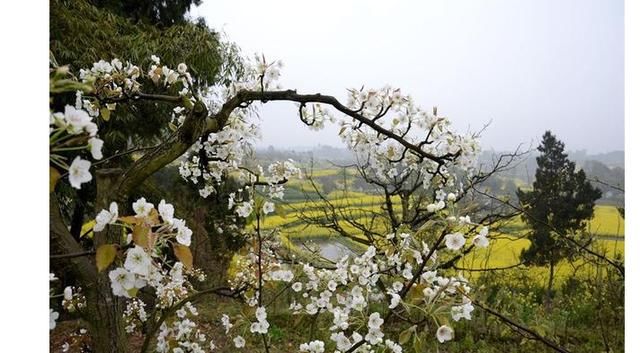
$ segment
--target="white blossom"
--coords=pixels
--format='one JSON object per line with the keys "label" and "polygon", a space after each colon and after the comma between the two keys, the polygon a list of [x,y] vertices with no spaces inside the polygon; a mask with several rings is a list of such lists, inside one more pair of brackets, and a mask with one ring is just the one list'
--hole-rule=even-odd
{"label": "white blossom", "polygon": [[88,143],[90,147],[90,151],[93,158],[97,160],[99,160],[103,158],[102,149],[104,142],[104,141],[98,138],[94,137],[93,137],[89,139]]}
{"label": "white blossom", "polygon": [[480,235],[477,235],[473,238],[472,243],[476,246],[480,248],[485,248],[489,245],[489,241],[487,237],[479,234]]}
{"label": "white blossom", "polygon": [[249,216],[253,210],[253,207],[250,202],[243,202],[238,206],[236,208],[236,213],[241,217],[245,218],[249,217]]}
{"label": "white blossom", "polygon": [[91,164],[89,161],[85,160],[78,156],[76,156],[69,168],[69,179],[71,186],[77,189],[81,189],[81,184],[88,182],[92,180],[92,176],[89,171]]}
{"label": "white blossom", "polygon": [[234,326],[230,323],[230,319],[228,315],[227,314],[223,314],[221,321],[222,324],[225,329],[225,333],[227,333],[228,334],[231,327],[233,327]]}
{"label": "white blossom", "polygon": [[177,230],[176,240],[181,244],[185,246],[190,246],[191,242],[192,230],[186,226],[185,220],[180,219],[173,219],[173,229]]}
{"label": "white blossom", "polygon": [[172,224],[174,215],[174,209],[173,205],[166,203],[164,199],[162,199],[158,205],[158,211],[164,222],[171,224]]}
{"label": "white blossom", "polygon": [[291,287],[293,291],[298,292],[300,292],[302,289],[302,283],[299,282],[295,282]]}
{"label": "white blossom", "polygon": [[244,338],[240,336],[236,336],[233,340],[234,344],[236,348],[240,348],[244,347],[246,342]]}
{"label": "white blossom", "polygon": [[130,249],[127,253],[126,259],[124,265],[125,268],[133,273],[138,274],[145,276],[149,274],[152,264],[152,260],[150,256],[146,253],[142,247],[137,245],[132,249]]}
{"label": "white blossom", "polygon": [[146,200],[143,196],[136,201],[132,204],[132,207],[135,213],[136,213],[136,217],[145,217],[149,215],[150,211],[154,208],[153,204],[146,202]]}
{"label": "white blossom", "polygon": [[118,207],[116,203],[112,202],[108,211],[103,209],[98,214],[95,219],[96,223],[92,229],[97,232],[102,231],[107,224],[113,224],[117,221],[118,217]]}
{"label": "white blossom", "polygon": [[445,244],[448,249],[453,250],[458,250],[464,246],[466,241],[462,233],[456,232],[457,233],[452,233],[445,235]]}
{"label": "white blossom", "polygon": [[469,302],[459,306],[455,306],[451,308],[451,312],[453,320],[458,321],[462,318],[466,319],[467,320],[471,320],[471,313],[474,309],[473,305]]}
{"label": "white blossom", "polygon": [[267,215],[275,211],[275,207],[274,203],[270,202],[265,202],[263,206],[262,211],[265,215]]}
{"label": "white blossom", "polygon": [[437,340],[441,343],[443,343],[452,339],[453,339],[453,331],[450,327],[446,325],[441,325],[436,332],[436,336]]}
{"label": "white blossom", "polygon": [[319,353],[323,353],[324,351],[324,342],[317,340],[315,340],[308,343],[304,343],[299,346],[299,348],[300,352]]}
{"label": "white blossom", "polygon": [[55,311],[52,309],[50,309],[50,330],[51,330],[55,329],[56,325],[56,321],[59,317],[59,313]]}
{"label": "white blossom", "polygon": [[398,294],[394,293],[392,293],[391,296],[391,302],[389,306],[390,309],[397,307],[401,300],[401,298]]}
{"label": "white blossom", "polygon": [[63,298],[66,300],[71,300],[73,296],[72,288],[69,286],[67,286],[63,291]]}
{"label": "white blossom", "polygon": [[66,105],[64,115],[64,123],[66,127],[68,133],[74,135],[82,133],[85,129],[91,122],[91,118],[86,111],[81,109],[77,109],[70,105]]}

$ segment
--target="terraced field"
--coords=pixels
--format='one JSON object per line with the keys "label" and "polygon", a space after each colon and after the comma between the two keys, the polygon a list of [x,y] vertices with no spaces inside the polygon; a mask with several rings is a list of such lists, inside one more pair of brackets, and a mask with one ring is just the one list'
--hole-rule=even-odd
{"label": "terraced field", "polygon": [[[314,242],[325,253],[339,253],[346,246],[353,251],[360,251],[362,245],[339,236],[333,231],[325,227],[307,224],[299,215],[302,210],[306,217],[323,217],[322,207],[326,204],[314,194],[314,189],[309,181],[297,181],[288,185],[289,193],[300,196],[288,202],[278,205],[277,213],[265,219],[262,226],[266,229],[279,228],[284,242],[294,251],[299,253],[308,251],[307,247],[313,247]],[[523,237],[528,229],[521,219],[517,218],[510,221],[508,233],[492,233],[493,239],[488,248],[474,250],[458,263],[458,267],[469,269],[468,276],[475,276],[477,269],[508,267],[519,263],[519,254],[529,246],[529,241]],[[588,222],[587,231],[597,236],[592,249],[611,257],[624,256],[624,220],[614,206],[596,205],[594,218]],[[359,222],[367,222],[371,219],[357,218],[359,211],[380,211],[383,201],[383,197],[362,192],[351,192],[333,191],[323,197],[331,201],[336,210],[356,217]],[[558,273],[559,278],[575,275],[576,268],[584,268],[583,264],[562,262],[559,266]],[[341,177],[337,169],[325,169],[314,172],[314,176],[325,177],[329,176]],[[344,221],[340,224],[353,236],[363,237],[357,229]],[[541,280],[545,278],[547,268],[535,268],[527,267],[528,271],[539,271]]]}

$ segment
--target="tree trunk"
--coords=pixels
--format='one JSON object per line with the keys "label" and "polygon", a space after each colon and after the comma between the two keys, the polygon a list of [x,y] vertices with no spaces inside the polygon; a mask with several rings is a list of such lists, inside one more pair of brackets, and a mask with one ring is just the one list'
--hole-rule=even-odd
{"label": "tree trunk", "polygon": [[[98,274],[93,257],[79,256],[64,260],[71,266],[68,267],[82,288],[86,298],[86,307],[82,312],[82,317],[88,322],[92,343],[93,352],[100,353],[128,353],[127,342],[122,316],[122,301],[113,297],[107,271]],[[69,254],[78,253],[84,250],[73,237],[64,222],[55,195],[51,193],[50,198],[50,245],[52,254]],[[94,241],[105,237],[104,235],[94,236]]]}
{"label": "tree trunk", "polygon": [[[91,288],[87,288],[87,319],[91,327],[91,333],[93,348],[96,353],[122,353],[129,352],[127,336],[123,316],[125,304],[123,298],[114,296],[112,291],[108,274],[111,268],[97,274]],[[110,202],[114,201],[118,202],[120,212],[124,212],[128,207],[119,200],[111,200],[115,195],[113,188],[116,178],[122,174],[121,170],[109,169],[111,170],[100,170],[95,173],[97,185],[96,213],[103,209],[108,209]],[[95,249],[104,244],[122,244],[122,233],[120,228],[108,227],[103,232],[94,232],[94,245]]]}
{"label": "tree trunk", "polygon": [[124,304],[122,300],[113,296],[107,274],[99,274],[93,290],[86,291],[87,306],[86,311],[86,318],[89,323],[93,351],[97,353],[122,353],[129,352],[127,337],[124,327],[124,323],[122,315],[124,311]]}
{"label": "tree trunk", "polygon": [[205,283],[195,283],[197,288],[210,288],[227,284],[227,274],[234,252],[228,248],[222,234],[218,234],[214,229],[215,233],[209,234],[204,225],[207,217],[206,210],[202,208],[194,209],[193,215],[189,218],[190,226],[193,231],[192,242],[190,247],[194,258],[194,266],[204,271],[207,276]]}
{"label": "tree trunk", "polygon": [[549,277],[547,289],[546,293],[545,304],[547,311],[550,311],[552,304],[553,279],[554,279],[554,260],[550,261],[549,272]]}

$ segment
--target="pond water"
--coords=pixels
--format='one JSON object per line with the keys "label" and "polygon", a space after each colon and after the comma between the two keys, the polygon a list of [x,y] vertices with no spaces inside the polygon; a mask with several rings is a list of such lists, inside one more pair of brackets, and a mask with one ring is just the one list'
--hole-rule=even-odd
{"label": "pond water", "polygon": [[354,253],[349,247],[341,242],[336,240],[326,239],[312,239],[314,240],[300,241],[294,241],[295,245],[306,251],[309,251],[309,249],[318,250],[318,254],[323,257],[331,261],[337,261],[346,255],[353,255]]}

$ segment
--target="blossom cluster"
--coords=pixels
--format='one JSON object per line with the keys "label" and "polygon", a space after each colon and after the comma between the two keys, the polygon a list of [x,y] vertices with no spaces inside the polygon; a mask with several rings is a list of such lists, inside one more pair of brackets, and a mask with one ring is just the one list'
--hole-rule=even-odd
{"label": "blossom cluster", "polygon": [[80,288],[72,287],[73,286],[68,286],[64,288],[63,294],[62,307],[69,312],[80,311],[86,307],[86,299],[82,293]]}
{"label": "blossom cluster", "polygon": [[176,90],[178,95],[186,99],[182,105],[178,105],[173,109],[170,126],[177,127],[183,123],[189,110],[187,106],[192,106],[198,98],[193,89],[193,79],[185,63],[181,63],[174,69],[166,65],[161,65],[159,56],[151,55],[151,64],[146,72],[138,66],[126,61],[126,65],[116,58],[109,62],[102,60],[93,64],[93,68],[80,70],[80,80],[94,87],[93,97],[89,100],[82,100],[82,104],[89,112],[93,112],[96,116],[103,105],[110,111],[115,110],[117,102],[125,99],[140,96],[145,79],[149,81],[154,85],[162,87],[167,90],[172,89]]}
{"label": "blossom cluster", "polygon": [[129,333],[133,333],[137,329],[141,328],[143,324],[147,321],[147,314],[145,309],[146,305],[141,299],[137,298],[133,298],[127,302],[125,310],[123,314],[125,321],[125,330]]}
{"label": "blossom cluster", "polygon": [[188,301],[184,306],[176,311],[176,319],[170,323],[164,322],[161,324],[156,343],[156,352],[161,353],[184,353],[188,352],[197,353],[203,353],[207,351],[212,351],[216,348],[214,341],[207,338],[206,334],[198,328],[194,317],[198,317],[198,310]]}
{"label": "blossom cluster", "polygon": [[[266,286],[270,282],[281,281],[289,286],[295,298],[289,308],[292,314],[307,315],[330,315],[333,319],[330,328],[332,341],[335,346],[332,350],[344,353],[356,344],[360,345],[357,352],[367,352],[378,347],[385,347],[394,352],[401,352],[402,348],[397,342],[385,337],[383,326],[384,320],[380,311],[369,312],[372,305],[385,303],[388,311],[404,311],[415,305],[425,308],[424,317],[441,316],[445,322],[448,318],[455,321],[463,319],[470,320],[473,306],[468,298],[471,290],[467,280],[461,276],[442,276],[437,269],[437,252],[430,249],[416,234],[400,233],[386,236],[387,243],[375,247],[371,246],[360,256],[345,256],[335,264],[335,269],[319,269],[309,263],[301,264],[301,271],[296,270],[297,265],[283,270],[277,259],[277,241],[265,240],[265,248],[259,257],[251,249],[240,263],[239,269],[231,284],[235,287],[246,285],[257,286],[259,265],[264,273],[262,286]],[[251,324],[251,333],[264,333],[269,327],[263,307],[257,307],[256,316],[259,321]],[[300,352],[324,352],[326,342],[316,340],[300,345]],[[453,338],[453,330],[447,325],[441,325],[434,334],[441,343]],[[253,291],[248,291],[245,296],[249,305],[257,305],[257,287]],[[223,322],[228,331],[232,326],[227,315]]]}
{"label": "blossom cluster", "polygon": [[[57,322],[58,319],[60,314],[52,308],[50,308],[49,324],[50,330],[51,330],[55,329]],[[57,281],[58,279],[55,275],[54,273],[50,273],[49,277],[49,281],[52,282]],[[52,289],[50,289],[50,295],[53,293]]]}
{"label": "blossom cluster", "polygon": [[[186,225],[184,220],[174,217],[174,207],[164,200],[160,201],[157,208],[151,203],[147,202],[145,198],[140,198],[131,205],[136,215],[128,217],[119,217],[117,203],[110,203],[109,210],[101,210],[95,220],[94,231],[102,231],[107,224],[119,226],[131,231],[124,240],[122,245],[127,247],[124,255],[125,259],[123,265],[114,269],[109,272],[112,290],[115,295],[129,298],[134,297],[138,290],[148,285],[154,288],[159,300],[159,305],[166,307],[183,298],[188,291],[183,273],[184,265],[181,261],[175,262],[172,266],[165,261],[162,250],[172,245],[175,252],[175,246],[186,248],[191,244],[192,231]],[[180,259],[180,254],[176,250],[176,256]]]}
{"label": "blossom cluster", "polygon": [[[156,55],[151,56],[152,63],[146,76],[138,66],[129,63],[125,64],[120,60],[116,58],[110,61],[101,60],[97,62],[89,69],[81,69],[79,73],[79,80],[93,88],[90,96],[85,96],[81,90],[76,91],[76,100],[74,106],[66,105],[63,112],[51,112],[50,117],[50,159],[51,163],[62,170],[68,171],[71,186],[80,190],[82,184],[93,180],[90,172],[91,162],[76,154],[70,165],[66,162],[71,158],[64,155],[69,152],[76,152],[82,150],[89,150],[93,159],[98,160],[103,158],[102,148],[104,143],[97,135],[98,131],[98,126],[94,120],[101,116],[104,121],[109,120],[110,112],[116,110],[117,102],[140,94],[143,78],[147,78],[156,85],[161,85],[165,87],[177,87],[180,95],[186,97],[190,105],[194,104],[196,100],[192,88],[193,80],[186,64],[181,63],[176,70],[160,64],[160,60]],[[172,126],[178,126],[182,124],[188,111],[185,106],[175,106],[172,118]]]}
{"label": "blossom cluster", "polygon": [[[454,333],[449,321],[470,320],[474,307],[470,299],[471,287],[465,277],[440,270],[438,248],[455,254],[467,244],[467,234],[473,232],[472,244],[481,248],[488,245],[488,228],[472,222],[468,216],[457,215],[453,205],[462,193],[454,170],[473,174],[478,145],[475,135],[458,135],[451,129],[449,120],[422,109],[398,89],[384,87],[379,90],[368,89],[350,90],[346,107],[363,118],[358,120],[348,115],[337,118],[321,104],[300,107],[302,121],[314,129],[322,129],[327,122],[341,125],[339,135],[360,161],[366,161],[365,168],[383,183],[394,183],[411,173],[424,176],[423,187],[436,193],[434,200],[425,207],[433,215],[432,228],[443,235],[437,243],[425,232],[403,228],[377,240],[362,253],[343,257],[329,267],[320,268],[312,262],[282,261],[280,235],[277,230],[266,234],[257,227],[245,251],[238,256],[235,276],[229,281],[233,290],[241,290],[246,304],[256,310],[245,322],[232,322],[228,315],[222,315],[221,323],[237,349],[245,347],[246,341],[241,333],[247,330],[253,335],[267,335],[270,327],[264,296],[266,287],[280,287],[290,292],[292,301],[288,309],[292,315],[326,315],[329,319],[330,341],[314,339],[299,345],[299,351],[311,353],[386,350],[396,353],[402,352],[401,343],[384,331],[385,321],[391,314],[421,316],[426,328],[438,327],[433,334],[440,343],[453,339]],[[141,197],[131,205],[135,215],[121,216],[116,202],[98,213],[93,230],[97,233],[115,225],[125,230],[123,238],[118,244],[105,244],[107,251],[118,252],[119,256],[102,265],[107,268],[113,294],[126,299],[125,319],[127,332],[135,332],[157,312],[166,312],[188,302],[175,311],[175,318],[161,323],[156,342],[156,352],[203,352],[216,347],[197,326],[195,318],[199,314],[187,297],[195,291],[188,277],[202,280],[202,274],[193,268],[190,248],[192,233],[184,220],[175,217],[174,207],[163,200],[156,206]],[[118,102],[141,95],[143,78],[162,88],[177,91],[182,100],[172,111],[172,127],[183,125],[195,101],[207,98],[212,111],[243,90],[258,91],[277,89],[282,64],[259,57],[248,63],[243,76],[227,86],[213,87],[208,97],[197,97],[192,88],[193,81],[185,63],[174,69],[162,64],[155,54],[148,70],[117,60],[96,62],[90,70],[80,70],[80,79],[95,88],[90,98],[78,93],[75,107],[67,106],[64,112],[50,115],[52,162],[64,168],[64,158],[57,153],[88,147],[96,160],[102,158],[102,142],[97,136],[97,125],[92,119],[115,109]],[[231,113],[220,129],[199,140],[180,164],[179,171],[184,179],[198,185],[200,196],[207,198],[230,175],[244,185],[228,196],[228,208],[240,217],[268,215],[275,211],[275,203],[284,197],[283,183],[301,174],[292,160],[277,162],[265,167],[249,167],[247,156],[253,154],[254,142],[260,136],[255,105],[248,103]],[[78,187],[91,179],[89,162],[78,156],[68,169],[71,186]],[[80,291],[65,288],[63,307],[70,309],[84,305]],[[155,295],[154,308],[148,313],[144,302],[137,297],[138,290],[147,286]],[[50,310],[50,326],[54,328],[58,313]]]}
{"label": "blossom cluster", "polygon": [[[387,86],[380,89],[350,89],[346,106],[372,123],[402,138],[402,143],[396,139],[388,137],[349,116],[336,120],[341,127],[339,134],[348,147],[353,150],[366,168],[367,173],[376,177],[380,183],[391,184],[398,182],[411,173],[425,177],[423,187],[432,189],[455,188],[456,175],[451,171],[455,169],[470,174],[474,171],[476,156],[480,149],[475,135],[460,135],[451,129],[449,120],[436,114],[424,110],[415,104],[411,96],[402,94],[400,90]],[[421,152],[409,149],[407,143]],[[322,115],[323,110],[317,110],[315,115]],[[433,158],[425,158],[426,154]]]}
{"label": "blossom cluster", "polygon": [[[231,113],[225,124],[219,131],[210,133],[205,140],[198,141],[193,146],[189,157],[182,161],[179,170],[182,177],[200,186],[200,195],[205,198],[215,192],[215,185],[219,184],[225,176],[234,173],[240,181],[246,181],[250,182],[257,176],[244,169],[246,156],[253,154],[255,141],[261,136],[257,119],[258,117],[256,107],[249,105]],[[244,70],[244,75],[227,86],[214,87],[210,90],[211,94],[205,97],[211,111],[216,111],[229,99],[241,91],[261,91],[280,88],[277,82],[282,65],[281,61],[269,62],[262,56],[256,56],[253,61],[247,61]],[[272,185],[278,181],[272,181]],[[261,170],[258,175],[262,174]]]}
{"label": "blossom cluster", "polygon": [[[155,298],[155,307],[153,312],[171,310],[177,305],[181,305],[175,312],[175,320],[161,322],[157,338],[156,352],[204,352],[213,344],[197,326],[193,317],[198,315],[197,309],[189,302],[181,303],[189,294],[194,292],[190,277],[202,282],[205,278],[201,270],[192,268],[191,257],[188,247],[191,243],[192,231],[186,225],[185,220],[175,217],[174,206],[161,199],[157,206],[140,197],[131,206],[134,212],[133,216],[119,216],[117,203],[111,203],[108,210],[101,210],[97,216],[93,231],[103,231],[107,225],[123,227],[128,234],[119,246],[124,249],[124,262],[109,272],[113,294],[127,298],[126,308],[123,314],[126,332],[131,333],[140,329],[149,319],[145,303],[135,296],[140,288],[148,286],[153,290]],[[179,260],[172,263],[168,260],[164,251],[172,246],[175,257]]]}
{"label": "blossom cluster", "polygon": [[104,142],[97,136],[98,128],[90,114],[77,104],[76,107],[69,105],[65,106],[64,112],[56,112],[51,114],[50,119],[50,160],[53,165],[63,170],[67,170],[69,175],[69,181],[72,187],[80,189],[82,184],[91,181],[92,176],[89,170],[91,166],[91,162],[79,156],[77,154],[69,166],[67,163],[69,157],[65,156],[66,153],[84,150],[89,150],[91,155],[95,160],[99,160],[103,158],[102,149]]}

